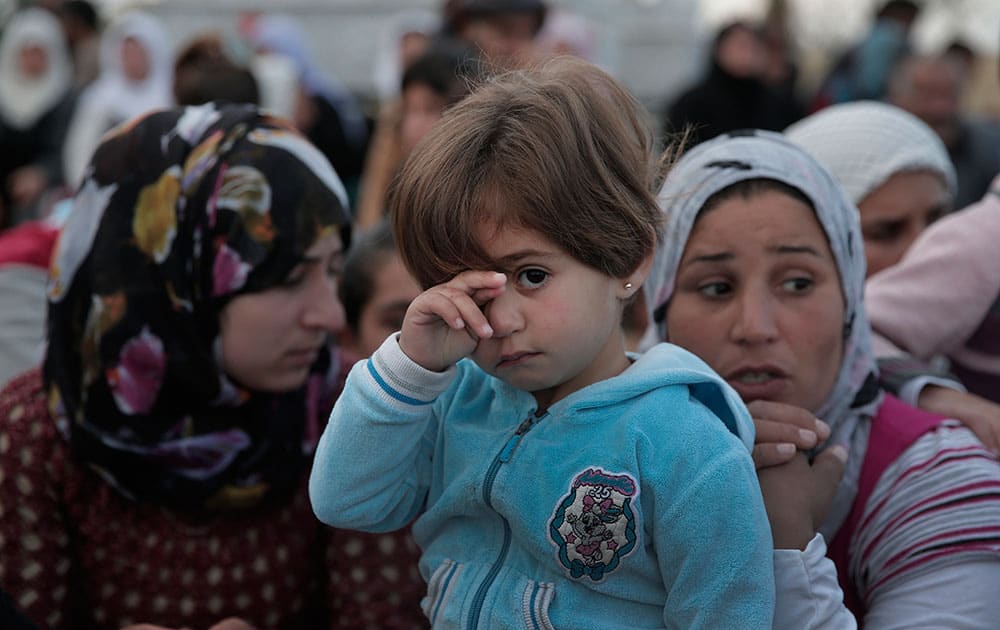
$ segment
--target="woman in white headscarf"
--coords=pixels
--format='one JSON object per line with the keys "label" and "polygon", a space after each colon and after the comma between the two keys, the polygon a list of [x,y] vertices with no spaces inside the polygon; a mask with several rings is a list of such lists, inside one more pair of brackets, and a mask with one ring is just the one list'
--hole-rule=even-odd
{"label": "woman in white headscarf", "polygon": [[[871,297],[872,286],[892,286],[882,277],[896,266],[927,226],[952,209],[957,189],[956,174],[949,155],[938,135],[920,119],[897,106],[873,101],[860,101],[830,106],[786,128],[784,135],[807,151],[830,171],[859,211],[869,281],[866,289]],[[891,317],[928,318],[924,309],[898,311],[887,318],[880,307],[872,321],[876,334],[872,345],[879,360],[880,380],[902,399],[924,409],[961,418],[966,423],[990,422],[1000,416],[999,398],[993,386],[973,383],[978,375],[953,362],[950,368],[963,382],[961,386],[950,373],[932,369],[928,362],[935,354],[911,344],[897,345],[899,337],[889,333],[895,325]],[[964,386],[968,386],[974,394],[964,392]],[[981,283],[987,294],[989,283]],[[916,358],[907,355],[904,350],[912,352]],[[884,335],[895,338],[890,343]]]}
{"label": "woman in white headscarf", "polygon": [[[672,169],[659,194],[665,215],[664,240],[646,284],[660,338],[680,345],[700,356],[738,391],[754,415],[759,440],[776,420],[809,419],[808,447],[830,434],[822,447],[778,466],[757,465],[774,536],[777,595],[775,627],[852,628],[861,623],[869,629],[924,627],[992,627],[1000,616],[996,587],[1000,580],[1000,468],[994,455],[958,421],[921,412],[892,397],[879,386],[863,298],[866,267],[855,206],[827,170],[803,150],[775,132],[752,131],[722,136],[691,149]],[[832,483],[841,465],[844,472],[838,484]]]}
{"label": "woman in white headscarf", "polygon": [[4,30],[0,46],[0,146],[4,147],[0,154],[0,226],[31,217],[36,203],[47,188],[60,186],[62,182],[61,148],[72,111],[72,64],[58,20],[49,12],[32,8],[17,13]]}
{"label": "woman in white headscarf", "polygon": [[828,107],[788,127],[784,135],[802,147],[829,170],[859,209],[869,277],[898,262],[912,242],[927,225],[951,210],[956,190],[956,174],[944,145],[935,132],[917,117],[896,106],[874,101],[858,101]]}
{"label": "woman in white headscarf", "polygon": [[148,111],[170,107],[175,102],[172,91],[173,77],[173,50],[167,31],[155,17],[141,12],[128,12],[110,24],[102,37],[100,54],[101,68],[99,78],[83,91],[69,130],[63,155],[66,177],[69,184],[74,187],[83,177],[85,168],[102,135],[116,125]]}

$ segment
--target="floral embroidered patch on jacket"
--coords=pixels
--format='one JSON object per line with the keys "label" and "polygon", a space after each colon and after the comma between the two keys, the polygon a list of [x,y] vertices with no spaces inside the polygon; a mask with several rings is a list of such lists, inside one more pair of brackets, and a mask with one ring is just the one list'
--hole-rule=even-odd
{"label": "floral embroidered patch on jacket", "polygon": [[560,501],[549,524],[550,538],[558,548],[557,557],[572,578],[580,578],[585,575],[596,581],[602,580],[607,573],[616,569],[622,559],[636,547],[637,540],[635,516],[631,506],[638,488],[634,478],[626,474],[610,474],[598,468],[590,468],[576,476],[567,495]]}

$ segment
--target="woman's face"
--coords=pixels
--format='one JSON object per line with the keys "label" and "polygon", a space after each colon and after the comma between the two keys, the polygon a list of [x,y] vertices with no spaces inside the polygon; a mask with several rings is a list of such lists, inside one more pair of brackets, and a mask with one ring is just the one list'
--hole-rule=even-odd
{"label": "woman's face", "polygon": [[303,385],[330,333],[338,332],[344,325],[344,311],[337,297],[337,284],[343,264],[343,250],[340,235],[334,232],[317,241],[307,252],[305,260],[294,269],[283,284],[263,291],[241,295],[234,298],[222,309],[220,320],[223,370],[232,378],[250,389],[268,392],[292,391]]}
{"label": "woman's face", "polygon": [[897,172],[858,203],[867,264],[867,274],[870,276],[897,263],[915,239],[927,226],[945,213],[948,208],[948,191],[940,176],[930,171]]}
{"label": "woman's face", "polygon": [[18,51],[17,64],[20,74],[25,78],[33,80],[43,76],[48,69],[48,54],[45,48],[39,45],[30,44],[24,46]]}
{"label": "woman's face", "polygon": [[675,291],[667,311],[668,340],[687,349],[703,359],[735,388],[745,402],[761,399],[787,403],[816,411],[834,386],[842,360],[845,304],[835,261],[826,238],[810,206],[781,192],[765,191],[748,199],[734,195],[699,217],[689,237],[678,269]]}
{"label": "woman's face", "polygon": [[132,37],[126,37],[123,42],[121,50],[122,62],[122,70],[127,79],[131,81],[140,82],[146,79],[150,70],[150,63],[149,56],[146,49],[140,41]]}

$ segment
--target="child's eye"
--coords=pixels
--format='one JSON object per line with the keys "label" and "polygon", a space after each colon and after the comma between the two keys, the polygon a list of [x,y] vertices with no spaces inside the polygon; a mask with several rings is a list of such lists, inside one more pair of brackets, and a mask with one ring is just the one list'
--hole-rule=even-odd
{"label": "child's eye", "polygon": [[731,293],[732,289],[731,285],[727,282],[720,281],[718,282],[713,282],[701,285],[697,289],[699,293],[706,297],[713,298],[722,297]]}
{"label": "child's eye", "polygon": [[518,273],[517,280],[519,285],[528,289],[536,289],[541,287],[547,280],[550,274],[543,270],[535,268],[529,268]]}
{"label": "child's eye", "polygon": [[784,290],[790,293],[804,293],[813,287],[814,283],[812,279],[804,277],[795,277],[783,281],[782,286]]}

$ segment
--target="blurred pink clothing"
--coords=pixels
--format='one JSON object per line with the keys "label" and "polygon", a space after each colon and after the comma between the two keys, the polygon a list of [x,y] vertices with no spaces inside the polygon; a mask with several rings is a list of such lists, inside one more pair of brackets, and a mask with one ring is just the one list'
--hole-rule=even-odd
{"label": "blurred pink clothing", "polygon": [[933,224],[913,244],[899,263],[871,277],[866,284],[866,306],[873,330],[887,343],[875,343],[878,356],[891,356],[899,349],[923,360],[943,355],[951,361],[951,369],[971,392],[1000,403],[1000,178],[999,174],[982,200]]}

